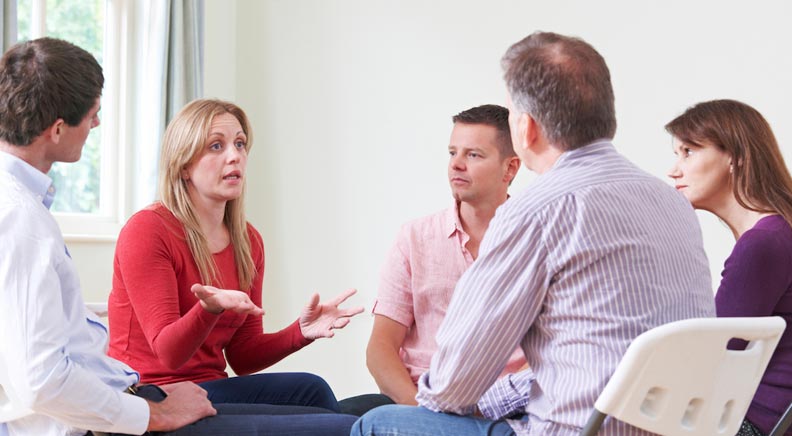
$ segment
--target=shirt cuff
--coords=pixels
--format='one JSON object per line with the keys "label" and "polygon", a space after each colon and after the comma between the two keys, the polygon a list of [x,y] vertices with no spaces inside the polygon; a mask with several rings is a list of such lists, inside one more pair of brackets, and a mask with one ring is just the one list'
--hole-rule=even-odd
{"label": "shirt cuff", "polygon": [[291,343],[294,350],[298,350],[304,347],[313,342],[313,340],[305,338],[301,330],[299,323],[299,317],[295,322],[286,329],[289,330],[291,338]]}
{"label": "shirt cuff", "polygon": [[435,412],[440,412],[451,413],[463,416],[472,415],[475,411],[475,405],[463,406],[444,402],[431,392],[430,371],[425,371],[420,377],[418,381],[418,393],[415,398],[419,405]]}
{"label": "shirt cuff", "polygon": [[120,398],[121,412],[113,424],[112,428],[107,431],[111,433],[117,433],[137,435],[141,435],[147,431],[150,415],[150,409],[146,400],[142,398],[129,394],[119,392]]}
{"label": "shirt cuff", "polygon": [[482,415],[488,419],[495,420],[514,415],[516,413],[524,413],[526,407],[529,401],[531,384],[534,379],[534,373],[529,369],[516,373],[510,374],[499,379],[484,394],[478,401],[477,405]]}
{"label": "shirt cuff", "polygon": [[202,307],[200,303],[196,303],[193,310],[197,310],[198,311],[197,315],[198,321],[203,327],[204,329],[211,330],[215,325],[223,314],[223,312],[217,314],[210,312]]}

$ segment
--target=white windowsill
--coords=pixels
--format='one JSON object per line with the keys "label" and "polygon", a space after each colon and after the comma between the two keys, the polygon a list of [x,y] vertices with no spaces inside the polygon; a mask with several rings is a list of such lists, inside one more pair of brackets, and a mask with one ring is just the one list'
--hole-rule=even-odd
{"label": "white windowsill", "polygon": [[65,242],[103,242],[112,243],[117,240],[117,235],[108,235],[86,234],[76,234],[64,233],[63,237]]}
{"label": "white windowsill", "polygon": [[115,217],[84,214],[77,214],[55,213],[54,215],[64,236],[65,242],[115,242],[123,225]]}

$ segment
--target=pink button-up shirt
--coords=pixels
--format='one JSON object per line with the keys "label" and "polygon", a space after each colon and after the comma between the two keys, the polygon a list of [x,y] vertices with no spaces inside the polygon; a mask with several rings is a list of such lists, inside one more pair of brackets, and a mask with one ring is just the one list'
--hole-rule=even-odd
{"label": "pink button-up shirt", "polygon": [[[392,319],[407,327],[408,331],[400,351],[400,355],[414,383],[429,368],[432,356],[437,348],[435,336],[444,317],[458,279],[475,260],[465,246],[469,239],[459,220],[457,205],[437,213],[411,221],[403,225],[381,271],[378,295],[372,312]],[[508,373],[517,371],[525,362],[522,350],[517,349],[503,372]]]}

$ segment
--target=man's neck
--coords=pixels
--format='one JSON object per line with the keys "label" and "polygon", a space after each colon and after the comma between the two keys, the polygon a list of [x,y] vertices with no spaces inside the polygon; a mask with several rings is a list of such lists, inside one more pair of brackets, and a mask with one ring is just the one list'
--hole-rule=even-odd
{"label": "man's neck", "polygon": [[496,210],[507,198],[505,191],[502,195],[496,197],[475,202],[469,202],[461,201],[458,203],[459,219],[464,231],[468,234],[471,242],[473,242],[477,247],[488,227],[490,221],[494,215]]}
{"label": "man's neck", "polygon": [[552,168],[563,153],[563,151],[551,145],[548,145],[541,149],[539,153],[535,154],[531,160],[530,167],[527,163],[523,164],[529,169],[540,175],[544,174]]}
{"label": "man's neck", "polygon": [[40,144],[39,137],[32,143],[25,146],[20,146],[11,144],[5,141],[0,140],[0,150],[19,158],[40,171],[46,175],[49,171],[53,162],[47,160],[44,152],[45,148]]}

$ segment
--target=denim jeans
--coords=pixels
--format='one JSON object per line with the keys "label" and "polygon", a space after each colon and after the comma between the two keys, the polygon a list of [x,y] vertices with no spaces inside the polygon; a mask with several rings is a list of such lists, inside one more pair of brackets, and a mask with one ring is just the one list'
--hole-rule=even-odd
{"label": "denim jeans", "polygon": [[214,404],[229,403],[264,404],[283,406],[305,406],[321,408],[333,412],[339,412],[338,403],[330,387],[321,377],[307,373],[272,373],[270,374],[258,374],[220,379],[198,384],[207,391],[209,400]]}
{"label": "denim jeans", "polygon": [[[205,418],[172,432],[151,432],[146,435],[179,436],[254,436],[283,435],[306,436],[347,436],[357,417],[336,413],[338,406],[332,391],[322,378],[308,374],[263,374],[226,379],[199,384],[210,392],[210,399],[217,411],[217,415]],[[154,402],[162,401],[166,396],[162,390],[150,385],[140,387],[138,396]],[[246,403],[245,400],[269,400],[273,403]]]}
{"label": "denim jeans", "polygon": [[[246,406],[242,405],[227,404],[216,406],[218,415],[200,420],[176,431],[165,433],[152,433],[167,436],[267,436],[271,435],[310,436],[347,436],[356,417],[351,415],[329,413],[288,415],[289,414],[270,415],[252,414],[239,414],[233,413],[236,406]],[[279,407],[266,405],[268,408]]]}
{"label": "denim jeans", "polygon": [[494,436],[512,436],[516,434],[506,421],[494,421],[483,418],[434,412],[422,407],[398,405],[386,405],[374,409],[364,415],[353,425],[350,436],[394,435],[407,436],[462,436],[471,435]]}

